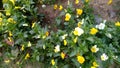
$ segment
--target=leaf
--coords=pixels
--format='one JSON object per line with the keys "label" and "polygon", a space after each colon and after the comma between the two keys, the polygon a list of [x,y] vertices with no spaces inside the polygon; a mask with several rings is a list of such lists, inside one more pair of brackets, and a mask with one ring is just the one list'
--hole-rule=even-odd
{"label": "leaf", "polygon": [[94,41],[93,37],[88,37],[87,40],[93,43]]}
{"label": "leaf", "polygon": [[40,58],[38,57],[40,56],[36,56],[36,59],[38,62]]}
{"label": "leaf", "polygon": [[75,51],[74,49],[70,54],[69,56],[72,57],[76,55],[77,53],[76,49]]}

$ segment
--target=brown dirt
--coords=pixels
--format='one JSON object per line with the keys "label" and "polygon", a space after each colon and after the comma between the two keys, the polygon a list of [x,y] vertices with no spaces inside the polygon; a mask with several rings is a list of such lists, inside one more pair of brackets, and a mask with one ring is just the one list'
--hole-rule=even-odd
{"label": "brown dirt", "polygon": [[117,0],[113,0],[113,3],[109,5],[107,4],[109,0],[92,0],[91,5],[94,9],[94,14],[100,16],[104,19],[108,20],[113,21],[117,20],[116,13],[115,12],[115,8],[114,10],[113,6]]}
{"label": "brown dirt", "polygon": [[[91,0],[90,5],[90,6],[94,8],[94,14],[103,19],[111,21],[116,21],[117,19],[116,12],[115,14],[115,9],[113,8],[113,4],[114,5],[116,1],[119,1],[117,0],[113,0],[113,3],[110,5],[107,4],[109,0]],[[46,23],[50,23],[55,22],[54,20],[58,15],[58,13],[59,15],[61,11],[57,10],[55,10],[53,9],[53,5],[46,5],[46,8],[42,8],[40,4],[38,7],[39,7],[39,11],[38,9],[39,13],[43,13],[46,14],[46,19],[44,20],[48,22]],[[63,7],[63,8],[67,8],[66,7],[68,3],[68,0],[59,0],[56,2],[56,4],[64,6]],[[74,5],[74,7],[78,7],[82,6],[82,3],[81,0],[79,5]],[[74,0],[69,0],[71,2],[74,4]]]}

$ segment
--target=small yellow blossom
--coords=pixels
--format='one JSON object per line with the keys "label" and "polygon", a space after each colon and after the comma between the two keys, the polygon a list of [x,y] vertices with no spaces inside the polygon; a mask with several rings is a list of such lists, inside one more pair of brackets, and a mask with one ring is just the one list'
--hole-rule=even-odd
{"label": "small yellow blossom", "polygon": [[55,11],[58,7],[58,5],[56,3],[54,6]]}
{"label": "small yellow blossom", "polygon": [[88,1],[90,0],[85,0],[86,3],[90,2]]}
{"label": "small yellow blossom", "polygon": [[77,56],[77,61],[81,64],[83,64],[85,62],[85,58],[82,56]]}
{"label": "small yellow blossom", "polygon": [[76,43],[78,39],[78,37],[77,36],[74,40],[73,39],[74,43]]}
{"label": "small yellow blossom", "polygon": [[93,29],[90,29],[90,34],[95,35],[98,31],[99,30],[95,28],[91,28]]}
{"label": "small yellow blossom", "polygon": [[12,36],[12,32],[10,30],[9,32],[9,36],[11,37]]}
{"label": "small yellow blossom", "polygon": [[59,7],[59,10],[62,10],[63,8],[63,6],[61,4]]}
{"label": "small yellow blossom", "polygon": [[65,17],[65,21],[69,21],[71,17],[72,16],[68,13],[66,13]]}
{"label": "small yellow blossom", "polygon": [[2,22],[2,18],[0,18],[0,22]]}
{"label": "small yellow blossom", "polygon": [[12,18],[8,18],[8,20],[6,21],[13,23],[14,19]]}
{"label": "small yellow blossom", "polygon": [[120,22],[116,22],[115,25],[116,26],[120,26]]}
{"label": "small yellow blossom", "polygon": [[99,66],[94,60],[93,65],[95,67],[99,67]]}
{"label": "small yellow blossom", "polygon": [[65,53],[63,52],[61,52],[61,58],[64,59],[65,57]]}
{"label": "small yellow blossom", "polygon": [[31,47],[31,42],[29,41],[27,46],[30,47]]}
{"label": "small yellow blossom", "polygon": [[30,58],[30,54],[28,52],[25,57],[25,60],[29,58]]}
{"label": "small yellow blossom", "polygon": [[44,34],[47,36],[49,36],[49,32],[48,31]]}
{"label": "small yellow blossom", "polygon": [[5,63],[10,63],[10,60],[4,60]]}
{"label": "small yellow blossom", "polygon": [[112,4],[112,0],[109,0],[107,4],[109,5]]}
{"label": "small yellow blossom", "polygon": [[35,25],[35,21],[34,24],[33,22],[31,27],[34,28]]}
{"label": "small yellow blossom", "polygon": [[11,15],[10,11],[6,11],[6,16],[10,16]]}
{"label": "small yellow blossom", "polygon": [[81,27],[82,23],[83,22],[78,22],[77,25],[79,27]]}
{"label": "small yellow blossom", "polygon": [[97,49],[97,45],[93,45],[95,46],[92,46],[91,50],[94,54],[95,53],[100,50],[99,49],[98,47]]}
{"label": "small yellow blossom", "polygon": [[52,58],[51,63],[54,67],[55,63],[55,60],[53,59]]}
{"label": "small yellow blossom", "polygon": [[73,30],[74,35],[80,36],[81,35],[84,33],[83,29],[82,29],[78,27],[76,27],[74,31]]}
{"label": "small yellow blossom", "polygon": [[79,4],[79,0],[75,0],[75,4]]}
{"label": "small yellow blossom", "polygon": [[23,52],[24,48],[24,45],[22,45],[21,49]]}
{"label": "small yellow blossom", "polygon": [[66,40],[62,41],[64,42],[64,46],[68,45],[67,44],[67,41]]}
{"label": "small yellow blossom", "polygon": [[81,15],[83,12],[83,10],[81,9],[76,9],[76,11],[77,15]]}

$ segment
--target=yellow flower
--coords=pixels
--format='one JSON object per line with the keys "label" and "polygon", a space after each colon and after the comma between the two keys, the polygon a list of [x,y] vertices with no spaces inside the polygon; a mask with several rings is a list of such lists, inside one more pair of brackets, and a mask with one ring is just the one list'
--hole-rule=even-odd
{"label": "yellow flower", "polygon": [[0,18],[0,22],[2,22],[2,18]]}
{"label": "yellow flower", "polygon": [[9,35],[11,38],[12,34],[11,31],[9,31]]}
{"label": "yellow flower", "polygon": [[63,6],[61,4],[59,7],[59,10],[62,10],[63,8]]}
{"label": "yellow flower", "polygon": [[78,4],[79,2],[79,0],[75,0],[75,4]]}
{"label": "yellow flower", "polygon": [[52,58],[51,63],[54,67],[55,63],[55,60],[53,59]]}
{"label": "yellow flower", "polygon": [[116,26],[120,26],[120,22],[116,22],[115,25]]}
{"label": "yellow flower", "polygon": [[110,5],[112,2],[112,0],[109,0],[107,4]]}
{"label": "yellow flower", "polygon": [[35,25],[35,21],[34,24],[33,22],[31,27],[34,28]]}
{"label": "yellow flower", "polygon": [[66,13],[65,17],[65,21],[69,21],[71,17],[72,16],[68,13]]}
{"label": "yellow flower", "polygon": [[65,57],[65,53],[63,52],[61,52],[61,58],[64,59]]}
{"label": "yellow flower", "polygon": [[24,48],[24,45],[22,45],[21,49],[23,52]]}
{"label": "yellow flower", "polygon": [[78,38],[77,36],[73,41],[75,42],[73,43],[76,43]]}
{"label": "yellow flower", "polygon": [[90,34],[94,35],[99,31],[95,28],[91,28],[93,29],[90,29]]}
{"label": "yellow flower", "polygon": [[10,16],[11,15],[10,11],[6,11],[6,16]]}
{"label": "yellow flower", "polygon": [[85,0],[86,3],[90,1],[89,0]]}
{"label": "yellow flower", "polygon": [[93,65],[95,67],[99,67],[99,66],[94,60]]}
{"label": "yellow flower", "polygon": [[15,4],[15,0],[9,0],[11,1],[14,6]]}
{"label": "yellow flower", "polygon": [[62,41],[64,42],[64,46],[68,45],[67,44],[67,41],[66,40]]}
{"label": "yellow flower", "polygon": [[83,12],[83,10],[81,9],[76,9],[76,11],[77,15],[81,15]]}
{"label": "yellow flower", "polygon": [[49,36],[49,32],[48,31],[44,34],[47,36]]}
{"label": "yellow flower", "polygon": [[95,46],[92,46],[91,50],[94,54],[95,53],[100,50],[99,49],[98,47],[97,49],[97,45],[93,45]]}
{"label": "yellow flower", "polygon": [[81,35],[84,33],[83,29],[82,29],[78,27],[76,27],[74,31],[73,30],[74,35],[80,36]]}
{"label": "yellow flower", "polygon": [[85,62],[85,58],[82,56],[77,56],[77,61],[81,64],[83,64]]}
{"label": "yellow flower", "polygon": [[29,40],[28,44],[28,47],[31,47],[31,42]]}
{"label": "yellow flower", "polygon": [[58,5],[56,3],[54,6],[55,11],[58,7]]}
{"label": "yellow flower", "polygon": [[13,23],[14,19],[12,18],[8,18],[8,20],[7,21],[11,23]]}
{"label": "yellow flower", "polygon": [[10,60],[4,60],[5,63],[10,63]]}
{"label": "yellow flower", "polygon": [[26,60],[26,59],[30,58],[30,54],[28,53],[27,53],[24,59]]}
{"label": "yellow flower", "polygon": [[83,22],[78,22],[77,25],[79,27],[81,27],[82,23]]}

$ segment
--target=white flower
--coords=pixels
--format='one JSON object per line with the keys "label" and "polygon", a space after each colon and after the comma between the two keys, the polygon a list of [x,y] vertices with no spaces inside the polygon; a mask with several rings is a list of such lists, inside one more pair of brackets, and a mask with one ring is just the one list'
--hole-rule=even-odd
{"label": "white flower", "polygon": [[96,29],[97,28],[101,30],[103,30],[105,28],[105,24],[103,23],[98,24],[100,25],[96,25]]}
{"label": "white flower", "polygon": [[63,41],[68,35],[69,34],[64,34],[62,37],[61,35],[62,39]]}
{"label": "white flower", "polygon": [[60,45],[56,45],[58,46],[55,46],[54,52],[56,52],[56,53],[60,51]]}
{"label": "white flower", "polygon": [[42,7],[43,8],[45,8],[47,6],[43,4]]}
{"label": "white flower", "polygon": [[94,54],[95,53],[100,50],[99,49],[97,46],[97,45],[93,45],[95,46],[92,46],[91,50]]}
{"label": "white flower", "polygon": [[104,61],[105,61],[109,58],[108,57],[104,52],[101,56],[101,60]]}
{"label": "white flower", "polygon": [[73,30],[74,35],[78,35],[79,36],[83,34],[84,33],[83,29],[82,29],[78,27],[76,27],[74,31]]}

